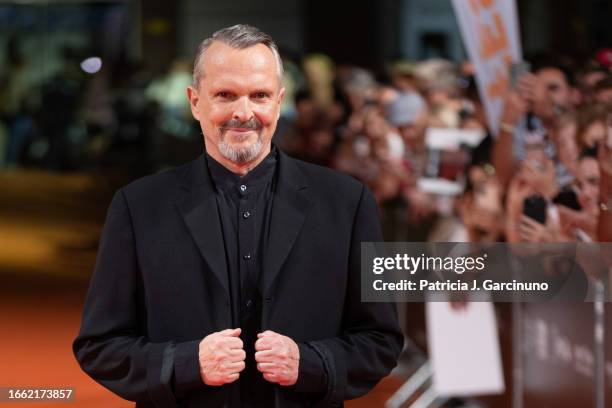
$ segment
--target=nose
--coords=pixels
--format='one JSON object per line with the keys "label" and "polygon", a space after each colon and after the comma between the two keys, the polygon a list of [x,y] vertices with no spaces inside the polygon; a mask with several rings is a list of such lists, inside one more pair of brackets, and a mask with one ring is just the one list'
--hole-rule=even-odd
{"label": "nose", "polygon": [[251,108],[249,98],[247,97],[241,97],[236,100],[234,104],[233,109],[232,118],[239,121],[244,122],[250,120],[253,116],[253,112]]}

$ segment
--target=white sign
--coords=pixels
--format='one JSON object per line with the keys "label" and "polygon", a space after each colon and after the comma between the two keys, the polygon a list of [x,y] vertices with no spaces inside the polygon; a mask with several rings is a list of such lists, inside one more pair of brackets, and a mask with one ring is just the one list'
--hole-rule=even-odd
{"label": "white sign", "polygon": [[426,130],[425,143],[428,148],[438,150],[458,150],[462,144],[472,148],[477,147],[486,135],[482,130],[446,128],[440,128],[430,127]]}
{"label": "white sign", "polygon": [[496,321],[492,304],[485,302],[475,302],[467,303],[465,308],[456,310],[451,307],[450,303],[440,302],[427,302],[426,307],[426,318],[428,334],[428,347],[433,370],[433,386],[438,395],[451,397],[456,396],[469,396],[495,394],[502,394],[505,389]]}
{"label": "white sign", "polygon": [[464,43],[467,49],[470,60],[474,63],[476,72],[476,81],[481,99],[483,102],[489,127],[496,136],[503,107],[503,100],[509,81],[509,68],[511,63],[520,61],[522,53],[520,45],[517,14],[515,0],[452,0]]}

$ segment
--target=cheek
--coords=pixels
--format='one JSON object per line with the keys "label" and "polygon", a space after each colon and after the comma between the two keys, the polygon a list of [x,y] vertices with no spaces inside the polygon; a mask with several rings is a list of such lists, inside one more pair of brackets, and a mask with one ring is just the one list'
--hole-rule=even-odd
{"label": "cheek", "polygon": [[599,186],[597,186],[591,185],[587,191],[589,195],[594,201],[598,199],[600,191]]}
{"label": "cheek", "polygon": [[268,105],[264,106],[260,106],[253,108],[253,112],[255,116],[259,119],[264,126],[270,126],[275,124],[277,119],[278,111],[276,105]]}
{"label": "cheek", "polygon": [[556,101],[562,101],[567,99],[568,97],[569,99],[569,93],[566,92],[562,90],[558,90],[560,91],[555,92],[554,96],[553,96]]}
{"label": "cheek", "polygon": [[602,137],[601,137],[596,133],[591,132],[586,135],[585,139],[588,145],[593,146],[594,146],[602,140]]}
{"label": "cheek", "polygon": [[203,123],[206,123],[207,126],[218,127],[232,117],[232,111],[227,106],[223,105],[210,105],[206,107],[206,114],[201,118]]}

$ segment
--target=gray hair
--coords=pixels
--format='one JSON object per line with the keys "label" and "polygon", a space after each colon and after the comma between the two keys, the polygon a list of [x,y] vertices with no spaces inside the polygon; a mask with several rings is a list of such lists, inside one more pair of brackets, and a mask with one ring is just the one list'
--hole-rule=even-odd
{"label": "gray hair", "polygon": [[244,24],[238,24],[236,25],[224,28],[217,31],[210,37],[203,40],[198,46],[194,62],[193,73],[193,87],[198,88],[200,79],[204,74],[202,64],[202,60],[205,52],[211,45],[214,41],[218,41],[237,49],[245,49],[258,44],[263,44],[271,50],[277,62],[277,66],[279,81],[282,81],[284,71],[282,61],[277,46],[272,37],[255,27]]}

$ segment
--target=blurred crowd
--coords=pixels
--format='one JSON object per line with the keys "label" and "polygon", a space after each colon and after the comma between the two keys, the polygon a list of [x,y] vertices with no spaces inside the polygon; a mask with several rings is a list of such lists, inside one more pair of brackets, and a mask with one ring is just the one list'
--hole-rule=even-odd
{"label": "blurred crowd", "polygon": [[512,68],[502,116],[495,135],[486,120],[484,108],[475,85],[473,64],[466,62],[457,65],[445,60],[394,63],[383,75],[375,76],[362,68],[336,67],[330,59],[321,55],[308,56],[302,62],[303,79],[296,81],[294,105],[287,108],[283,128],[277,141],[283,149],[300,158],[344,171],[365,182],[375,194],[380,206],[385,237],[387,241],[558,242],[609,240],[612,230],[608,208],[612,190],[612,50],[603,50],[578,66],[568,58],[539,56]]}
{"label": "blurred crowd", "polygon": [[[185,90],[191,83],[191,62],[177,59],[163,72],[155,73],[141,63],[105,60],[91,55],[83,50],[67,46],[62,51],[52,70],[34,65],[21,54],[17,36],[8,42],[4,64],[0,64],[0,168],[32,167],[61,171],[117,169],[132,178],[192,159],[201,152],[201,137],[191,118]],[[194,151],[190,156],[184,152],[189,149]]]}
{"label": "blurred crowd", "polygon": [[[337,65],[328,56],[316,54],[284,61],[286,96],[274,142],[283,150],[294,157],[343,171],[361,180],[373,191],[380,207],[384,234],[387,241],[557,242],[611,240],[610,205],[612,186],[612,49],[603,49],[587,61],[574,61],[566,57],[535,57],[513,68],[501,118],[494,135],[474,81],[475,69],[469,61],[457,64],[442,59],[394,62],[380,73],[353,66]],[[119,164],[139,175],[183,162],[201,153],[202,136],[191,116],[184,89],[191,83],[191,61],[176,60],[164,73],[153,75],[137,64],[125,64],[116,69],[67,49],[61,70],[43,81],[29,80],[31,68],[10,43],[5,65],[0,72],[0,163],[5,167],[32,166],[58,170],[102,169]]]}

